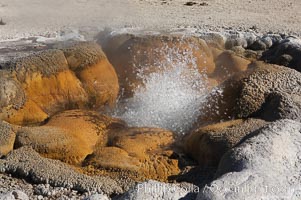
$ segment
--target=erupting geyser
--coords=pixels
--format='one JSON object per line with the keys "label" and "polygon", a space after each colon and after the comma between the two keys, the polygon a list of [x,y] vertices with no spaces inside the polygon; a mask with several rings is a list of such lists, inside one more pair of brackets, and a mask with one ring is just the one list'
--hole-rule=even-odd
{"label": "erupting geyser", "polygon": [[[154,61],[156,70],[150,73],[149,66],[145,64],[142,67],[138,62],[136,65],[137,76],[142,80],[142,84],[138,85],[133,92],[133,96],[128,98],[121,98],[114,115],[125,120],[131,126],[136,126],[159,127],[169,129],[179,133],[184,134],[196,121],[200,114],[200,106],[206,101],[206,97],[209,92],[208,87],[208,78],[206,74],[206,70],[200,70],[195,56],[191,50],[198,47],[191,46],[183,51],[176,46],[171,47],[166,44],[162,48],[153,50],[152,53],[157,55],[149,55],[147,56],[158,57],[162,59]],[[200,55],[204,58],[203,64],[206,65],[206,55]]]}

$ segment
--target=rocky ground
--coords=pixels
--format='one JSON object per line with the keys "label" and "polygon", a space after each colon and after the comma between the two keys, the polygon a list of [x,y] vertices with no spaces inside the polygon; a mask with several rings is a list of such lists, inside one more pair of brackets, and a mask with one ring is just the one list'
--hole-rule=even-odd
{"label": "rocky ground", "polygon": [[[0,199],[101,199],[131,200],[154,199],[228,199],[300,199],[300,189],[301,97],[301,59],[300,18],[301,4],[298,0],[252,1],[237,1],[211,0],[206,1],[164,0],[103,1],[95,0],[60,1],[16,0],[0,0],[0,121]],[[186,90],[187,78],[198,78],[199,71],[206,80],[200,84],[193,83],[195,95],[191,99],[206,95],[203,104],[196,104],[188,98],[177,99],[191,95]],[[168,73],[163,82],[170,84],[166,89],[157,78],[180,62],[186,67],[172,79],[173,75]],[[141,87],[154,89],[147,93],[141,92]],[[127,111],[131,116],[118,114],[117,110]],[[159,128],[153,127],[159,118],[160,122]],[[176,118],[163,118],[174,114]],[[169,97],[162,100],[161,95]],[[150,81],[144,77],[153,77]],[[139,123],[133,123],[136,117]],[[174,84],[183,81],[182,85]],[[175,125],[169,122],[176,120]]]}
{"label": "rocky ground", "polygon": [[205,30],[225,31],[225,29],[242,30],[246,31],[252,29],[264,33],[269,32],[295,34],[300,35],[300,25],[301,21],[300,16],[301,4],[299,0],[276,0],[272,1],[252,0],[248,1],[232,0],[167,0],[127,0],[123,1],[117,0],[69,0],[58,2],[43,0],[26,0],[22,1],[12,0],[0,0],[0,17],[6,25],[0,25],[0,39],[12,39],[33,36],[55,37],[60,32],[65,32],[71,29],[77,30],[73,34],[80,33],[88,37],[97,33],[104,28],[122,28],[126,27],[147,29],[152,30],[169,29],[189,27]]}
{"label": "rocky ground", "polygon": [[[176,33],[149,34],[139,32],[107,34],[103,32],[94,38],[95,42],[81,42],[75,41],[46,43],[32,40],[29,44],[19,44],[19,48],[11,48],[19,42],[12,43],[2,55],[1,70],[0,153],[1,191],[0,199],[190,199],[244,199],[247,190],[249,199],[270,197],[295,199],[299,198],[300,169],[298,144],[301,137],[300,112],[301,108],[300,39],[296,37],[274,34],[261,34],[253,32],[228,32],[220,33],[212,32],[196,32],[189,36]],[[140,127],[132,127],[123,120],[109,116],[106,110],[114,105],[116,100],[133,98],[136,88],[145,84],[137,74],[137,67],[150,66],[144,73],[157,72],[166,68],[151,68],[159,62],[167,64],[178,57],[165,57],[163,52],[155,49],[164,49],[166,45],[177,49],[175,56],[188,49],[192,53],[194,59],[186,61],[188,66],[196,63],[197,69],[208,76],[207,90],[212,92],[207,96],[207,102],[198,108],[202,113],[189,130],[185,128],[184,136],[176,134],[177,128],[172,131],[160,128]],[[140,51],[151,52],[154,57],[148,57]],[[194,72],[189,70],[184,72],[186,76]],[[118,96],[120,87],[123,91],[123,96]],[[122,70],[125,62],[127,71]]]}
{"label": "rocky ground", "polygon": [[24,200],[29,199],[37,200],[44,199],[59,199],[63,200],[74,199],[105,199],[106,197],[100,194],[86,193],[80,193],[77,191],[62,187],[53,187],[48,184],[31,184],[26,181],[22,179],[15,178],[10,175],[4,174],[0,174],[0,185],[1,199],[20,199]]}

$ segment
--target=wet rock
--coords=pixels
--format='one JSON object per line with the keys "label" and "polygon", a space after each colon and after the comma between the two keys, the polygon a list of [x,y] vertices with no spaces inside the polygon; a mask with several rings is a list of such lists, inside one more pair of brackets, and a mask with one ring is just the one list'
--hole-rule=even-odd
{"label": "wet rock", "polygon": [[281,36],[278,34],[268,34],[268,36],[272,41],[272,45],[276,45],[280,43],[283,39],[282,36]]}
{"label": "wet rock", "polygon": [[256,51],[263,51],[270,48],[273,44],[277,42],[277,38],[276,38],[273,36],[265,35],[261,37],[257,37],[255,41],[250,45],[248,45],[248,49],[250,49]]}
{"label": "wet rock", "polygon": [[258,60],[261,56],[262,55],[259,55],[257,51],[249,50],[251,49],[247,49],[245,50],[243,55],[245,56],[243,57],[247,57],[246,58],[251,60],[254,61]]}
{"label": "wet rock", "polygon": [[214,71],[215,65],[213,61],[212,54],[205,41],[196,37],[188,37],[177,35],[120,35],[109,37],[108,46],[104,46],[104,49],[110,61],[113,65],[118,75],[121,88],[124,88],[124,97],[131,97],[135,89],[139,86],[143,86],[143,79],[142,77],[154,72],[159,72],[163,70],[167,70],[171,67],[183,63],[188,66],[187,69],[187,73],[191,73],[188,67],[197,69],[201,72],[210,74]]}
{"label": "wet rock", "polygon": [[159,182],[151,180],[150,180],[146,182],[139,183],[133,188],[124,194],[120,197],[115,199],[116,200],[137,200],[152,199],[163,200],[184,199],[191,200],[195,198],[189,196],[189,192],[193,192],[194,191],[187,188],[182,187],[178,184],[171,184]]}
{"label": "wet rock", "polygon": [[127,128],[123,129],[115,130],[109,133],[108,147],[97,146],[93,154],[88,157],[85,161],[86,165],[91,165],[98,168],[112,169],[124,171],[129,171],[135,174],[138,174],[139,180],[152,179],[163,180],[167,180],[169,176],[178,174],[180,170],[176,159],[171,158],[172,152],[171,145],[174,141],[174,136],[172,132],[163,129],[153,128]]}
{"label": "wet rock", "polygon": [[265,125],[266,123],[265,121],[258,119],[251,119],[243,120],[239,119],[206,126],[205,127],[201,127],[195,130],[187,136],[186,136],[184,144],[184,149],[187,154],[196,160],[197,160],[200,165],[205,166],[217,166],[219,162],[222,157],[226,152],[237,144],[242,138]]}
{"label": "wet rock", "polygon": [[265,50],[267,49],[267,45],[265,44],[266,43],[261,40],[261,39],[257,39],[249,48],[252,50],[256,51]]}
{"label": "wet rock", "polygon": [[242,88],[240,81],[244,78],[248,76],[252,71],[252,69],[248,69],[248,70],[234,75],[225,81],[217,87],[209,94],[207,98],[208,103],[204,104],[200,107],[201,115],[199,116],[197,125],[198,127],[210,124],[217,123],[223,120],[229,120],[237,118],[236,112],[237,100],[239,97],[240,92]]}
{"label": "wet rock", "polygon": [[0,120],[0,157],[1,157],[7,154],[11,151],[13,150],[13,148],[16,136],[15,131],[11,125],[7,123]]}
{"label": "wet rock", "polygon": [[228,78],[232,76],[238,72],[245,71],[248,69],[248,65],[252,62],[236,55],[233,52],[229,51],[225,51],[214,48],[212,48],[212,55],[213,53],[214,60],[216,67],[214,72],[209,76],[217,80],[219,83],[222,82]]}
{"label": "wet rock", "polygon": [[290,37],[288,38],[283,40],[277,44],[276,44],[271,48],[268,51],[264,52],[261,59],[267,62],[275,64],[283,65],[294,69],[300,72],[301,72],[301,40],[298,38]]}
{"label": "wet rock", "polygon": [[290,55],[288,54],[284,54],[280,56],[276,59],[275,58],[275,63],[276,63],[283,66],[289,66],[293,59],[294,58]]}
{"label": "wet rock", "polygon": [[59,161],[41,157],[41,156],[30,147],[26,146],[27,147],[22,147],[9,153],[3,160],[0,160],[0,168],[2,173],[5,172],[17,177],[23,178],[29,180],[33,183],[38,184],[45,184],[47,183],[54,187],[60,187],[69,188],[81,192],[87,192],[92,191],[100,193],[104,193],[109,195],[113,193],[117,194],[122,192],[122,190],[115,181],[109,178],[104,176],[100,177],[90,177],[86,175],[81,174],[69,166]]}
{"label": "wet rock", "polygon": [[118,95],[119,89],[118,79],[115,71],[113,67],[102,50],[100,46],[95,43],[91,42],[81,42],[62,49],[67,60],[70,69],[74,71],[79,79],[82,83],[85,90],[89,96],[89,102],[90,106],[94,108],[98,108],[106,104],[113,106],[116,100]]}
{"label": "wet rock", "polygon": [[265,44],[267,49],[271,47],[272,47],[273,43],[273,39],[269,36],[265,36],[261,38],[261,41]]}
{"label": "wet rock", "polygon": [[46,125],[38,127],[24,127],[18,130],[15,145],[15,149],[24,146],[30,146],[42,155],[49,158],[57,159],[70,164],[80,164],[86,157],[86,156],[92,153],[98,140],[98,146],[102,146],[107,143],[107,137],[106,133],[110,127],[117,126],[124,126],[123,122],[114,119],[97,113],[98,112],[79,110],[71,110],[53,116]]}
{"label": "wet rock", "polygon": [[226,153],[221,160],[217,174],[217,179],[212,182],[205,188],[201,189],[197,199],[201,200],[212,199],[225,199],[229,200],[240,199],[262,199],[274,197],[277,199],[300,199],[300,189],[299,185],[301,177],[299,172],[301,167],[299,159],[300,152],[301,124],[291,120],[279,120],[268,125],[246,137],[240,144]]}

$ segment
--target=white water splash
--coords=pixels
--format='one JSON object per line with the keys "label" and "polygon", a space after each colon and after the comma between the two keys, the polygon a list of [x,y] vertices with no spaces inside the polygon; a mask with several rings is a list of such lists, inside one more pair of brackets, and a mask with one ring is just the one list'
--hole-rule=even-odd
{"label": "white water splash", "polygon": [[164,59],[161,59],[160,62],[156,62],[157,71],[147,75],[145,73],[147,70],[148,66],[139,66],[137,69],[137,75],[142,79],[144,84],[136,89],[132,98],[122,100],[119,103],[115,116],[124,120],[131,126],[138,126],[159,127],[169,129],[181,134],[184,134],[196,121],[200,113],[201,104],[205,102],[208,91],[208,83],[206,74],[199,72],[196,60],[191,51],[180,52],[180,50],[176,48],[171,48],[166,45],[164,48],[153,51],[162,55]]}

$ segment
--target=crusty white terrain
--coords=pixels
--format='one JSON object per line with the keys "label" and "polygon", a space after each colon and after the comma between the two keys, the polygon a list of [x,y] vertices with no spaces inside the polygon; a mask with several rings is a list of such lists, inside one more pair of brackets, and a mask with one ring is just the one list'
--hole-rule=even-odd
{"label": "crusty white terrain", "polygon": [[0,16],[7,25],[0,26],[0,39],[9,39],[40,35],[48,37],[52,37],[58,32],[72,29],[79,30],[86,33],[96,33],[106,27],[113,28],[120,28],[127,27],[155,29],[165,29],[183,27],[194,27],[202,29],[221,30],[228,29],[243,30],[247,30],[252,27],[261,32],[266,32],[270,31],[300,35],[301,13],[301,0],[192,0],[197,4],[190,6],[183,5],[190,0],[63,0],[58,0],[54,1],[46,0],[0,0]]}
{"label": "crusty white terrain", "polygon": [[279,120],[251,134],[249,139],[246,138],[244,142],[226,153],[219,164],[219,168],[217,172],[217,176],[222,176],[203,189],[199,194],[197,200],[210,200],[214,199],[221,200],[232,200],[243,199],[247,200],[260,199],[300,199],[301,195],[300,180],[301,180],[300,173],[301,166],[300,162],[301,124],[297,122],[289,120]]}

